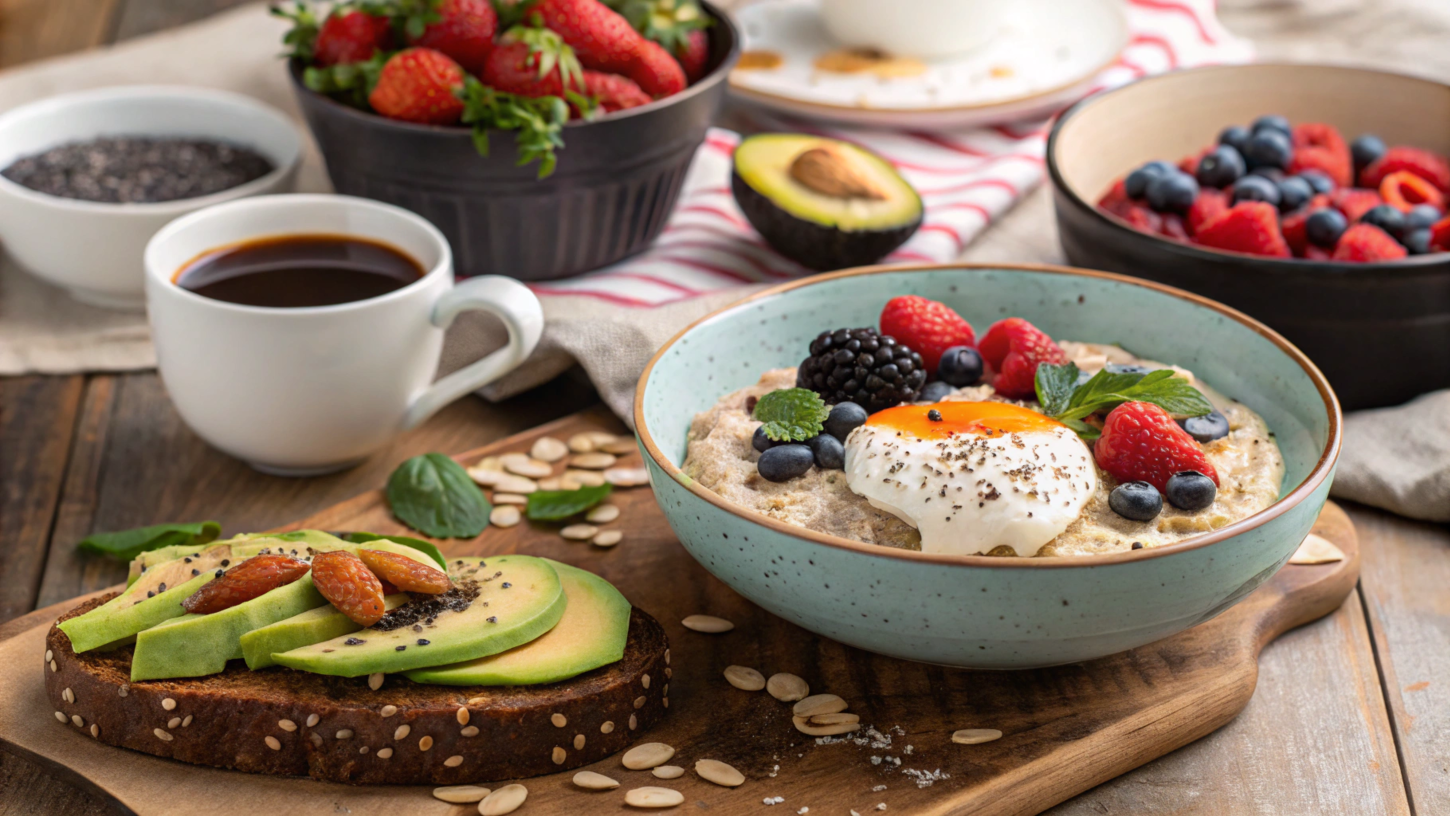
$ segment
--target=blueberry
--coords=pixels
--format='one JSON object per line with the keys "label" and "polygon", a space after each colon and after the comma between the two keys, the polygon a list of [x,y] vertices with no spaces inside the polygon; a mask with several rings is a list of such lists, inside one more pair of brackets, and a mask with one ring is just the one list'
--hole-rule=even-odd
{"label": "blueberry", "polygon": [[1288,136],[1276,130],[1258,130],[1250,139],[1244,151],[1244,157],[1250,168],[1267,167],[1284,169],[1292,159],[1293,148]]}
{"label": "blueberry", "polygon": [[1406,224],[1406,220],[1403,213],[1391,205],[1383,204],[1372,208],[1361,217],[1360,221],[1380,228],[1397,239],[1403,234]]}
{"label": "blueberry", "polygon": [[1165,172],[1160,166],[1161,162],[1151,162],[1140,167],[1129,173],[1125,180],[1125,191],[1131,198],[1140,199],[1145,195],[1148,184],[1153,179],[1161,175]]}
{"label": "blueberry", "polygon": [[1225,145],[1220,145],[1207,155],[1201,158],[1197,166],[1196,177],[1198,183],[1206,187],[1223,188],[1232,184],[1246,172],[1246,165],[1241,155],[1235,148]]}
{"label": "blueberry", "polygon": [[953,346],[944,351],[938,364],[937,375],[940,380],[955,387],[963,387],[976,384],[981,378],[983,373],[983,361],[977,349],[966,346]]}
{"label": "blueberry", "polygon": [[1314,169],[1308,169],[1299,173],[1297,177],[1305,180],[1316,194],[1327,194],[1333,192],[1336,186],[1332,178],[1322,171]]}
{"label": "blueberry", "polygon": [[1185,511],[1194,512],[1208,508],[1214,501],[1217,489],[1212,479],[1205,475],[1196,471],[1184,471],[1173,475],[1167,481],[1164,492],[1170,504]]}
{"label": "blueberry", "polygon": [[1113,374],[1129,374],[1144,375],[1151,373],[1152,369],[1146,366],[1134,364],[1108,364],[1104,367],[1106,371]]}
{"label": "blueberry", "polygon": [[828,433],[821,433],[807,442],[812,453],[815,465],[822,469],[839,470],[844,468],[844,447],[841,440]]}
{"label": "blueberry", "polygon": [[1405,227],[1406,231],[1430,227],[1442,219],[1441,211],[1433,205],[1421,204],[1413,207],[1405,216]]}
{"label": "blueberry", "polygon": [[1279,115],[1265,115],[1257,118],[1251,123],[1250,130],[1254,135],[1267,130],[1277,132],[1287,137],[1292,136],[1292,126],[1286,117]]}
{"label": "blueberry", "polygon": [[1221,131],[1218,137],[1218,144],[1229,146],[1242,153],[1252,135],[1247,128],[1237,125],[1232,125]]}
{"label": "blueberry", "polygon": [[1273,167],[1262,166],[1252,169],[1249,174],[1266,178],[1275,183],[1276,185],[1285,179],[1287,175],[1283,170]]}
{"label": "blueberry", "polygon": [[922,390],[918,399],[919,402],[935,403],[939,402],[954,391],[954,387],[943,381],[938,380],[927,384]]}
{"label": "blueberry", "polygon": [[767,437],[764,431],[764,424],[757,427],[752,438],[752,447],[758,452],[763,452],[778,444]]}
{"label": "blueberry", "polygon": [[1432,249],[1431,243],[1432,237],[1430,228],[1423,227],[1415,230],[1407,230],[1401,242],[1412,255],[1421,255],[1430,253]]}
{"label": "blueberry", "polygon": [[1122,483],[1112,490],[1109,497],[1109,506],[1118,515],[1131,520],[1145,522],[1156,518],[1162,510],[1163,499],[1157,489],[1147,482],[1141,481]]}
{"label": "blueberry", "polygon": [[1297,177],[1288,177],[1279,182],[1280,202],[1279,206],[1282,212],[1291,212],[1304,206],[1314,195],[1313,190],[1307,182]]}
{"label": "blueberry", "polygon": [[850,432],[866,422],[868,415],[865,409],[853,402],[841,402],[833,406],[824,424],[825,431],[844,442]]}
{"label": "blueberry", "polygon": [[1199,194],[1199,186],[1192,176],[1176,170],[1151,179],[1147,185],[1146,196],[1150,207],[1157,212],[1175,212],[1181,214],[1186,213]]}
{"label": "blueberry", "polygon": [[1348,226],[1347,220],[1343,214],[1332,208],[1318,209],[1310,214],[1305,224],[1306,234],[1309,241],[1319,247],[1326,249],[1333,249]]}
{"label": "blueberry", "polygon": [[1225,417],[1217,410],[1213,410],[1209,414],[1177,420],[1178,424],[1191,436],[1200,443],[1206,443],[1226,436],[1229,431],[1229,424]]}
{"label": "blueberry", "polygon": [[1152,171],[1158,174],[1164,174],[1174,172],[1179,172],[1178,166],[1170,162],[1163,160],[1156,160],[1146,163],[1143,167]]}
{"label": "blueberry", "polygon": [[1350,148],[1356,172],[1361,170],[1381,157],[1386,151],[1386,146],[1382,139],[1372,134],[1364,134],[1351,141]]}
{"label": "blueberry", "polygon": [[1278,186],[1273,182],[1261,176],[1250,175],[1242,178],[1233,186],[1231,199],[1234,205],[1244,201],[1262,201],[1277,207],[1281,198]]}
{"label": "blueberry", "polygon": [[757,463],[757,469],[761,477],[773,482],[784,482],[805,474],[814,463],[814,455],[811,448],[807,444],[793,443],[777,445],[762,453]]}

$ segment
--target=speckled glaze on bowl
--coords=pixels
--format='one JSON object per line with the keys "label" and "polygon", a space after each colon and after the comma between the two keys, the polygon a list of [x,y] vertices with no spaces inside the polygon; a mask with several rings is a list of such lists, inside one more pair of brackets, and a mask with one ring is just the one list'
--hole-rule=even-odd
{"label": "speckled glaze on bowl", "polygon": [[[640,378],[635,405],[636,426],[659,505],[686,549],[711,573],[765,609],[820,635],[888,656],[959,667],[1003,669],[1031,668],[1090,660],[1150,643],[1216,616],[1255,589],[1283,565],[1310,529],[1327,496],[1340,446],[1341,409],[1325,378],[1304,355],[1277,334],[1239,312],[1189,293],[1123,276],[1064,268],[943,265],[850,270],[778,286],[702,319],[663,346]],[[1213,386],[1259,412],[1276,434],[1287,464],[1282,499],[1267,510],[1221,529],[1171,546],[1094,557],[1013,559],[925,554],[874,546],[792,527],[728,503],[681,473],[691,417],[731,391],[755,382],[763,370],[798,364],[810,339],[827,328],[874,325],[886,300],[911,293],[947,302],[980,329],[1005,316],[1025,316],[1056,338],[1118,343],[1137,354],[1187,367]]]}

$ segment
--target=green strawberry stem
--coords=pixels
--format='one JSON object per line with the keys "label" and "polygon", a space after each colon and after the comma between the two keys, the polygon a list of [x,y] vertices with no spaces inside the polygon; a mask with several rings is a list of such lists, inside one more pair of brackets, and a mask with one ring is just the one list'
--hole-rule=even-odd
{"label": "green strawberry stem", "polygon": [[466,103],[462,121],[472,127],[475,147],[481,155],[489,155],[489,130],[516,130],[517,165],[522,166],[539,161],[538,177],[542,179],[553,173],[557,162],[556,150],[563,148],[562,128],[569,118],[568,102],[557,96],[531,98],[498,91],[469,76],[458,95]]}

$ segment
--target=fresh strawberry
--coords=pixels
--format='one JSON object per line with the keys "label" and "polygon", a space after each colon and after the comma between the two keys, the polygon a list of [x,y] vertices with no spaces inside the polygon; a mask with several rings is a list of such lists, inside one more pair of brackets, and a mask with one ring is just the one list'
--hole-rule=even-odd
{"label": "fresh strawberry", "polygon": [[1295,150],[1287,170],[1292,174],[1297,174],[1307,170],[1317,170],[1323,172],[1339,187],[1348,187],[1352,181],[1352,161],[1347,155],[1341,155],[1326,147],[1306,146]]}
{"label": "fresh strawberry", "polygon": [[585,87],[584,95],[593,99],[604,114],[648,104],[654,100],[635,83],[626,77],[614,74],[585,70],[583,74]]}
{"label": "fresh strawberry", "polygon": [[1430,182],[1418,175],[1409,171],[1396,171],[1385,176],[1379,187],[1380,194],[1386,203],[1403,212],[1408,212],[1417,205],[1430,204],[1444,212],[1446,200],[1444,194]]}
{"label": "fresh strawberry", "polygon": [[221,611],[258,597],[272,590],[301,578],[311,568],[307,562],[279,554],[257,555],[245,560],[213,579],[182,601],[182,609],[193,614],[209,614]]}
{"label": "fresh strawberry", "polygon": [[934,374],[944,350],[956,346],[976,346],[976,335],[969,323],[945,304],[914,295],[905,295],[892,298],[884,307],[880,317],[880,330],[883,335],[888,335],[921,354],[928,374]]}
{"label": "fresh strawberry", "polygon": [[1281,220],[1280,225],[1281,232],[1292,253],[1296,257],[1304,257],[1308,244],[1306,226],[1309,216],[1314,210],[1309,207],[1304,207],[1295,212],[1284,215]]}
{"label": "fresh strawberry", "polygon": [[684,43],[673,50],[673,54],[682,67],[689,82],[694,83],[704,76],[709,58],[709,45],[708,36],[704,30],[696,29],[689,32]]}
{"label": "fresh strawberry", "polygon": [[1343,214],[1349,222],[1353,223],[1358,221],[1365,213],[1384,202],[1378,193],[1373,190],[1346,187],[1336,190],[1329,194],[1331,204]]}
{"label": "fresh strawberry", "polygon": [[1223,191],[1211,188],[1202,190],[1190,208],[1185,219],[1185,226],[1189,235],[1194,235],[1201,226],[1229,209],[1229,198]]}
{"label": "fresh strawberry", "polygon": [[1303,257],[1308,260],[1319,261],[1328,261],[1333,259],[1333,252],[1311,243],[1306,246]]}
{"label": "fresh strawberry", "polygon": [[1049,336],[1024,319],[1012,317],[999,321],[990,327],[978,347],[979,352],[996,373],[992,384],[998,393],[1011,399],[1029,399],[1035,396],[1035,377],[1038,366],[1043,363],[1059,365],[1067,362],[1067,355]]}
{"label": "fresh strawberry", "polygon": [[458,123],[463,115],[464,103],[455,93],[464,86],[465,72],[456,62],[440,52],[425,48],[410,48],[396,54],[386,62],[368,99],[374,110],[386,117],[416,123],[446,125]]}
{"label": "fresh strawberry", "polygon": [[708,37],[703,29],[710,23],[695,0],[602,0],[606,5],[619,13],[644,37],[659,44],[679,61],[689,81],[693,83],[704,75],[709,55]]}
{"label": "fresh strawberry", "polygon": [[313,557],[312,568],[314,586],[323,597],[353,622],[365,627],[376,623],[385,613],[382,585],[378,578],[358,556],[346,550],[334,550],[318,553]]}
{"label": "fresh strawberry", "polygon": [[497,90],[529,97],[564,96],[565,89],[578,92],[584,88],[583,71],[572,49],[556,33],[546,29],[514,27],[495,46],[489,56],[482,77],[483,81]]}
{"label": "fresh strawberry", "polygon": [[415,27],[420,23],[427,23],[421,34],[410,39],[412,45],[435,50],[447,55],[471,74],[481,75],[485,69],[498,27],[497,15],[490,0],[427,0],[428,13],[408,19],[404,25]]}
{"label": "fresh strawberry", "polygon": [[1195,235],[1195,240],[1202,245],[1224,250],[1274,257],[1291,257],[1290,250],[1280,230],[1277,210],[1274,206],[1264,202],[1244,201],[1230,208],[1227,212],[1200,226]]}
{"label": "fresh strawberry", "polygon": [[371,15],[360,10],[351,10],[331,13],[320,27],[313,48],[313,61],[318,66],[324,67],[366,61],[378,50],[388,50],[391,46],[391,34],[390,21],[387,17]]}
{"label": "fresh strawberry", "polygon": [[403,555],[380,550],[360,549],[357,556],[380,580],[402,591],[430,594],[446,593],[453,585],[447,574],[438,569]]}
{"label": "fresh strawberry", "polygon": [[1163,493],[1170,476],[1185,471],[1196,471],[1219,483],[1218,475],[1204,454],[1201,446],[1162,408],[1154,404],[1141,402],[1126,402],[1113,409],[1105,419],[1100,438],[1095,442],[1094,453],[1097,465],[1121,482],[1146,481]]}
{"label": "fresh strawberry", "polygon": [[681,92],[687,85],[685,74],[679,63],[661,46],[638,33],[625,18],[596,0],[541,0],[530,8],[530,14],[538,16],[544,26],[557,32],[575,51],[582,64],[589,69],[625,75],[656,99]]}
{"label": "fresh strawberry", "polygon": [[1450,193],[1450,166],[1445,159],[1429,151],[1417,148],[1400,146],[1388,149],[1385,154],[1365,168],[1361,173],[1360,184],[1365,187],[1378,189],[1386,176],[1397,171],[1408,171],[1423,178],[1431,183],[1442,192]]}
{"label": "fresh strawberry", "polygon": [[1450,251],[1450,217],[1447,217],[1434,224],[1431,229],[1431,246],[1442,251]]}
{"label": "fresh strawberry", "polygon": [[1350,225],[1340,238],[1332,257],[1335,261],[1374,262],[1399,259],[1407,256],[1407,250],[1387,233],[1378,227],[1363,223]]}

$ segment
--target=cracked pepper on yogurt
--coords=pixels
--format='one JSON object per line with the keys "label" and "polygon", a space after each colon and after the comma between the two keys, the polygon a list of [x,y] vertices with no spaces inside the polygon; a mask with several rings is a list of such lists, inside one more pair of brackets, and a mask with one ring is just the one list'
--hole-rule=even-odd
{"label": "cracked pepper on yogurt", "polygon": [[1225,526],[1265,509],[1277,500],[1285,468],[1277,444],[1262,418],[1242,404],[1224,397],[1183,369],[1136,357],[1120,347],[1054,340],[1020,317],[997,322],[978,340],[969,324],[945,305],[914,296],[892,298],[882,313],[880,327],[822,332],[799,367],[765,371],[758,383],[727,395],[692,420],[683,472],[727,500],[790,525],[868,543],[944,554],[1016,556],[1088,555],[1162,546]]}

